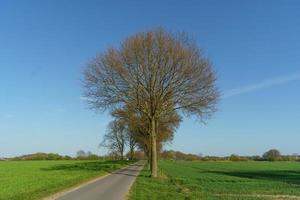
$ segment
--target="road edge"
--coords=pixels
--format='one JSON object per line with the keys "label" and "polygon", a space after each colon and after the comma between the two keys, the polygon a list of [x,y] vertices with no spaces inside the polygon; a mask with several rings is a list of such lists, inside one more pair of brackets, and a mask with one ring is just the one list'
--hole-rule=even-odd
{"label": "road edge", "polygon": [[146,163],[144,160],[143,165],[143,167],[139,172],[137,176],[135,177],[134,181],[130,184],[129,189],[126,195],[125,196],[124,200],[129,200],[129,195],[131,191],[132,187],[135,182],[137,178],[140,174],[143,169],[144,171],[144,168]]}
{"label": "road edge", "polygon": [[131,163],[133,164],[130,164],[121,168],[117,169],[113,172],[107,172],[107,173],[100,176],[84,182],[76,186],[71,187],[58,192],[46,197],[41,198],[41,200],[56,200],[56,199],[74,191],[80,188],[93,183],[106,177],[110,175],[116,171],[128,168],[129,167],[136,163]]}

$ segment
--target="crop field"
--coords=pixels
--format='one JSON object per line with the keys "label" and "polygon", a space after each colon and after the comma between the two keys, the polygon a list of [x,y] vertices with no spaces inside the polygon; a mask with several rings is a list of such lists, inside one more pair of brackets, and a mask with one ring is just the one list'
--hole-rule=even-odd
{"label": "crop field", "polygon": [[124,166],[130,162],[126,161],[2,161],[0,164],[0,200],[36,200],[66,188],[71,187],[98,176],[103,175],[111,171]]}
{"label": "crop field", "polygon": [[154,180],[149,178],[150,173],[146,166],[137,179],[131,190],[130,196],[130,200],[161,200],[168,199],[177,200],[182,199],[186,200],[191,199],[262,199],[300,199],[300,162],[265,162],[259,161],[229,162],[220,162],[182,161],[161,161],[159,165],[160,167],[160,177]]}

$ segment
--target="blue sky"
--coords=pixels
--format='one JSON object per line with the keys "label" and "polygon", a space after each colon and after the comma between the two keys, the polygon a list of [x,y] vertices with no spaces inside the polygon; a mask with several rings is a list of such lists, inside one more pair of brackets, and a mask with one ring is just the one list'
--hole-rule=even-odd
{"label": "blue sky", "polygon": [[286,154],[299,153],[300,129],[299,123],[300,115],[300,56],[299,52],[300,46],[300,2],[295,0],[279,1],[153,1],[76,1],[67,0],[29,1],[7,1],[0,1],[0,156],[9,156],[37,152],[52,152],[74,155],[78,149],[90,150],[96,153],[104,153],[97,147],[111,118],[106,114],[88,110],[85,102],[80,99],[82,94],[81,81],[82,70],[90,58],[109,47],[117,47],[124,38],[136,32],[162,26],[171,31],[184,31],[193,37],[211,60],[218,75],[218,86],[224,95],[217,106],[219,110],[205,126],[192,119],[185,118],[177,132],[174,141],[165,147],[188,152],[215,155],[226,155],[234,153],[245,155],[259,155],[271,148],[277,148]]}

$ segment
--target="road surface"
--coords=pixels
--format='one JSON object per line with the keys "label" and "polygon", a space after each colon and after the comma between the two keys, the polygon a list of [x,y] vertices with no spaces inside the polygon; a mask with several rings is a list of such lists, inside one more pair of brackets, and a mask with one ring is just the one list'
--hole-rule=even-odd
{"label": "road surface", "polygon": [[140,162],[135,163],[124,169],[118,170],[103,178],[92,183],[86,185],[78,189],[66,194],[63,196],[57,198],[57,200],[124,200],[129,191],[130,188],[136,177],[139,173],[143,167],[144,163],[143,161],[138,161]]}

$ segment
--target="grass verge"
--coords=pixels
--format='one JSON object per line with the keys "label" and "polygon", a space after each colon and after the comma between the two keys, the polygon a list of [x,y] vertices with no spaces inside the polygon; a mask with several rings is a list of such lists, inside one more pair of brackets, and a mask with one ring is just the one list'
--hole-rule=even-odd
{"label": "grass verge", "polygon": [[129,161],[5,161],[0,163],[0,200],[36,200],[74,186],[92,179],[103,175],[132,163]]}
{"label": "grass verge", "polygon": [[172,199],[176,200],[221,199],[235,200],[260,199],[300,199],[300,162],[256,162],[252,161],[246,162],[214,162],[170,161],[161,161],[159,164],[160,169],[159,178],[154,179],[150,178],[150,173],[147,166],[145,168],[137,179],[131,190],[129,197],[130,200],[163,200]]}
{"label": "grass verge", "polygon": [[137,178],[130,191],[129,198],[131,200],[157,200],[170,199],[175,200],[184,199],[186,195],[186,191],[177,183],[172,178],[168,177],[165,173],[161,168],[159,169],[158,178],[150,178],[150,176],[149,165],[145,165],[144,169],[141,172]]}

